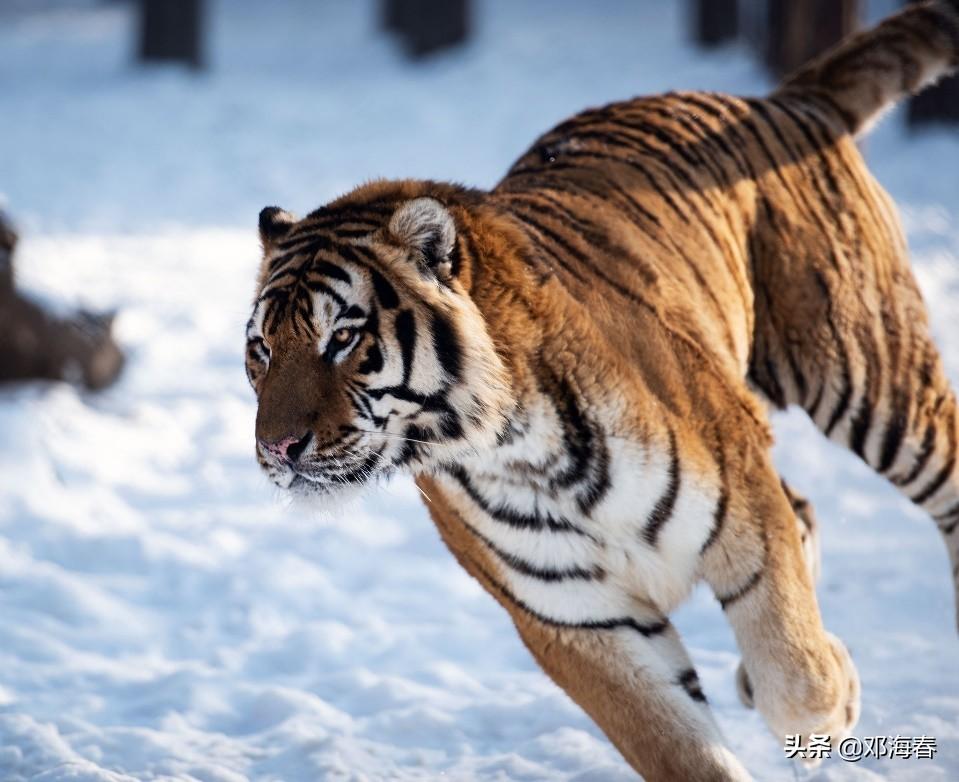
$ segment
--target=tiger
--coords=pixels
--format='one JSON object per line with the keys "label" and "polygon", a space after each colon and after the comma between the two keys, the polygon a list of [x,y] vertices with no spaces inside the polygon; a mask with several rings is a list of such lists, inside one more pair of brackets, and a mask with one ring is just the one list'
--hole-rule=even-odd
{"label": "tiger", "polygon": [[430,180],[370,181],[301,218],[275,206],[260,212],[261,263],[246,338],[246,369],[257,399],[255,431],[257,461],[277,487],[323,505],[397,474],[413,476],[440,536],[462,567],[507,611],[532,658],[601,728],[629,765],[647,780],[749,780],[716,724],[699,678],[670,616],[699,582],[708,584],[733,630],[742,658],[735,680],[743,704],[756,709],[775,736],[829,735],[832,747],[855,727],[860,713],[860,679],[845,644],[825,629],[815,600],[819,531],[810,504],[779,477],[771,459],[771,413],[798,405],[827,437],[846,446],[935,519],[949,553],[954,586],[959,582],[958,406],[934,343],[894,204],[866,168],[856,142],[891,105],[959,67],[959,0],[925,0],[838,44],[759,99],[690,91],[635,98],[578,113],[541,136],[490,191]]}

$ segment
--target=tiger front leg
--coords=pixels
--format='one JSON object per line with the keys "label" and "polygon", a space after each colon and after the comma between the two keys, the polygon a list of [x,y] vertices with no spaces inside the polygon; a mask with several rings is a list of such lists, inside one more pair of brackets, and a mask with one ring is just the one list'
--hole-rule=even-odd
{"label": "tiger front leg", "polygon": [[[821,572],[821,549],[818,523],[812,506],[808,499],[799,493],[784,480],[780,480],[782,487],[796,516],[797,530],[800,537],[804,563],[813,586],[818,582]],[[737,693],[742,704],[748,708],[754,708],[752,686],[741,662],[737,668],[735,679]]]}
{"label": "tiger front leg", "polygon": [[750,469],[749,489],[730,511],[727,528],[704,558],[704,573],[733,628],[744,660],[736,679],[741,698],[749,705],[754,704],[776,736],[817,734],[830,736],[833,744],[851,732],[859,717],[860,683],[855,667],[843,643],[823,629],[800,530],[804,527],[778,478],[767,463]]}
{"label": "tiger front leg", "polygon": [[630,765],[649,782],[684,780],[700,782],[743,782],[752,778],[724,743],[701,689],[694,668],[674,626],[667,621],[653,634],[645,635],[630,628],[602,629],[553,628],[524,613],[512,614],[523,641],[543,669],[598,724]]}
{"label": "tiger front leg", "polygon": [[746,782],[750,776],[725,744],[701,690],[693,665],[673,625],[657,611],[625,594],[621,603],[635,606],[630,615],[615,614],[615,622],[603,614],[577,624],[552,620],[538,613],[494,576],[495,567],[487,550],[479,544],[435,480],[422,476],[416,481],[429,499],[427,507],[442,538],[462,566],[510,613],[523,641],[545,672],[593,719],[627,760],[649,782]]}

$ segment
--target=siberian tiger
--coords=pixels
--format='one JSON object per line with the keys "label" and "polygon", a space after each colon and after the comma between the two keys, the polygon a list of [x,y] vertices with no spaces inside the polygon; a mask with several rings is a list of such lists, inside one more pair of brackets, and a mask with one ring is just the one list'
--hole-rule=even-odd
{"label": "siberian tiger", "polygon": [[734,630],[743,658],[737,681],[743,702],[758,709],[774,734],[848,734],[859,715],[859,677],[845,646],[824,629],[815,600],[815,527],[805,502],[781,482],[771,461],[767,407],[801,406],[828,437],[847,446],[934,517],[959,575],[958,407],[934,346],[893,204],[868,173],[854,141],[886,107],[959,65],[958,0],[919,3],[839,46],[790,77],[770,97],[753,100],[695,91],[640,98],[582,112],[542,136],[490,193],[431,181],[376,181],[298,219],[275,207],[262,210],[259,223],[264,255],[247,336],[247,369],[259,401],[255,427],[259,464],[281,488],[322,500],[398,472],[414,474],[439,532],[460,563],[503,605],[538,664],[599,724],[630,764],[649,780],[744,780],[749,774],[725,745],[686,651],[669,616],[701,578],[710,585]]}

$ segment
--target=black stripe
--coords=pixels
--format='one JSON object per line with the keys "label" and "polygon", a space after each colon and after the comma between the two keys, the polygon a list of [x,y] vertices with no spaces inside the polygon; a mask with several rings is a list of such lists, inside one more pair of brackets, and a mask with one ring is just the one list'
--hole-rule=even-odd
{"label": "black stripe", "polygon": [[326,284],[318,280],[308,279],[303,282],[309,291],[322,293],[335,301],[341,309],[346,309],[348,305],[347,301],[338,293]]}
{"label": "black stripe", "polygon": [[332,251],[338,245],[327,236],[317,235],[294,240],[290,240],[279,243],[278,247],[285,251],[281,254],[276,256],[269,261],[269,268],[271,273],[279,270],[279,268],[302,255],[307,255],[300,262],[308,262],[315,253],[323,250]]}
{"label": "black stripe", "polygon": [[441,366],[450,382],[456,382],[460,379],[462,367],[462,359],[460,347],[451,321],[437,311],[433,309],[431,326],[432,338],[434,350]]}
{"label": "black stripe", "polygon": [[370,268],[370,273],[372,282],[377,299],[381,307],[385,309],[393,309],[399,305],[399,298],[394,287],[388,281],[377,269]]}
{"label": "black stripe", "polygon": [[[589,260],[583,252],[573,246],[563,237],[533,218],[529,213],[525,212],[519,216],[523,222],[534,229],[553,244],[560,248],[564,254],[588,268],[591,266]],[[587,280],[580,271],[557,255],[552,255],[555,259],[568,273],[581,283],[588,284]]]}
{"label": "black stripe", "polygon": [[927,486],[916,495],[911,498],[914,503],[921,505],[927,501],[944,485],[951,475],[955,467],[956,462],[955,449],[955,437],[952,435],[950,445],[952,455],[945,464]]}
{"label": "black stripe", "polygon": [[879,346],[873,334],[866,326],[860,329],[859,347],[865,364],[865,375],[860,404],[851,422],[850,435],[850,448],[861,458],[865,460],[865,450],[866,442],[872,426],[874,408],[878,403],[881,382]]}
{"label": "black stripe", "polygon": [[355,407],[359,408],[357,412],[362,416],[372,421],[377,419],[370,403],[366,398],[359,387],[354,384],[351,384],[346,390],[348,395],[353,402]]}
{"label": "black stripe", "polygon": [[588,581],[602,581],[606,575],[605,571],[599,566],[594,566],[588,569],[575,566],[564,568],[554,568],[537,566],[518,556],[502,549],[489,538],[468,522],[461,515],[457,514],[460,520],[469,531],[492,551],[503,563],[516,572],[534,579],[551,583],[573,580]]}
{"label": "black stripe", "polygon": [[695,701],[706,704],[707,700],[702,690],[698,675],[694,669],[690,668],[681,672],[676,679],[676,683]]}
{"label": "black stripe", "polygon": [[934,517],[942,533],[947,536],[951,534],[959,525],[959,502],[944,512]]}
{"label": "black stripe", "polygon": [[439,417],[439,428],[443,439],[458,439],[464,436],[464,432],[463,427],[459,415],[454,411],[450,411]]}
{"label": "black stripe", "polygon": [[809,417],[814,421],[818,412],[819,407],[824,397],[824,392],[827,386],[827,381],[825,378],[820,384],[817,393],[812,402],[806,410]]}
{"label": "black stripe", "polygon": [[764,378],[767,382],[762,388],[776,408],[783,409],[786,407],[786,396],[779,378],[775,363],[771,357],[767,357],[764,362],[765,373]]}
{"label": "black stripe", "polygon": [[343,239],[353,239],[362,238],[370,235],[378,227],[371,224],[357,228],[351,228],[337,227],[336,232],[336,237]]}
{"label": "black stripe", "polygon": [[444,466],[445,471],[458,483],[470,498],[482,511],[495,520],[517,529],[536,530],[546,529],[552,532],[570,533],[593,539],[592,535],[581,529],[565,518],[555,518],[549,514],[541,515],[537,514],[533,515],[522,513],[502,505],[493,506],[479,491],[461,466]]}
{"label": "black stripe", "polygon": [[348,284],[352,284],[352,277],[346,270],[332,263],[322,260],[314,260],[309,270],[310,273],[322,275],[339,280]]}
{"label": "black stripe", "polygon": [[782,345],[782,351],[790,367],[799,397],[797,401],[802,406],[805,402],[808,391],[808,386],[806,378],[795,356],[791,350],[789,345]]}
{"label": "black stripe", "polygon": [[701,556],[717,540],[724,526],[728,510],[729,494],[726,478],[725,457],[720,444],[719,438],[717,436],[716,455],[720,488],[714,515],[713,524],[709,534],[700,551]]}
{"label": "black stripe", "polygon": [[367,387],[366,392],[373,399],[380,400],[387,396],[391,396],[399,400],[417,404],[426,412],[439,412],[449,410],[449,403],[445,394],[438,393],[434,394],[423,394],[403,385],[393,385],[395,386]]}
{"label": "black stripe", "polygon": [[949,414],[946,420],[947,432],[947,449],[944,455],[945,463],[938,473],[926,487],[917,495],[911,498],[917,504],[922,504],[934,495],[950,477],[956,464],[957,448],[957,432],[956,421],[957,409],[953,398]]}
{"label": "black stripe", "polygon": [[411,376],[416,339],[415,319],[411,310],[403,310],[396,316],[394,324],[394,332],[398,343],[400,347],[403,367],[402,382],[403,386],[407,385]]}
{"label": "black stripe", "polygon": [[335,207],[328,205],[321,206],[307,215],[303,222],[303,230],[314,230],[321,226],[334,226],[344,223],[354,223],[368,221],[378,224],[377,218],[393,213],[393,205],[380,202],[370,202],[368,203],[346,203]]}
{"label": "black stripe", "polygon": [[895,476],[890,479],[893,484],[901,487],[906,486],[915,480],[924,470],[935,449],[936,436],[937,434],[934,421],[930,421],[927,425],[920,448],[920,451],[910,471],[904,476]]}
{"label": "black stripe", "polygon": [[576,215],[567,206],[540,190],[533,192],[509,192],[508,197],[523,201],[523,208],[531,209],[580,234],[591,247],[602,252],[611,258],[629,261],[631,270],[639,274],[647,286],[654,285],[658,280],[658,274],[651,267],[622,244],[613,241],[607,232],[599,224],[587,222]]}
{"label": "black stripe", "polygon": [[[642,104],[642,109],[645,114],[651,114],[670,123],[674,122],[691,135],[691,139],[677,137],[666,142],[668,146],[677,150],[681,156],[692,156],[695,162],[693,166],[707,169],[718,187],[732,189],[733,183],[720,163],[732,157],[730,150],[718,155],[701,153],[699,149],[711,146],[714,139],[710,128],[696,116],[676,109],[672,102],[668,108],[656,105],[652,99],[645,99]],[[661,139],[665,134],[658,130],[657,137]]]}
{"label": "black stripe", "polygon": [[656,503],[646,523],[643,533],[644,540],[651,546],[655,546],[661,529],[672,515],[681,484],[681,468],[675,434],[671,428],[669,434],[670,464],[668,473],[669,479],[665,492]]}
{"label": "black stripe", "polygon": [[569,463],[564,469],[550,478],[550,487],[555,488],[568,488],[576,484],[582,484],[576,495],[577,506],[583,515],[588,516],[597,503],[603,498],[610,487],[609,465],[610,458],[607,446],[601,435],[583,412],[573,388],[565,379],[558,378],[547,369],[547,365],[540,356],[538,376],[540,391],[552,399],[563,427],[563,449]]}
{"label": "black stripe", "polygon": [[575,622],[564,621],[545,616],[514,595],[509,589],[498,581],[473,558],[468,557],[471,563],[484,578],[509,602],[538,621],[550,626],[572,629],[593,630],[605,630],[628,629],[634,630],[644,637],[652,637],[664,633],[670,626],[669,620],[665,618],[660,619],[654,622],[644,624],[631,617],[623,617]]}
{"label": "black stripe", "polygon": [[382,371],[384,365],[382,353],[376,342],[373,342],[368,349],[363,362],[358,366],[357,371],[361,374],[368,375]]}
{"label": "black stripe", "polygon": [[880,457],[877,467],[877,471],[883,474],[889,470],[895,462],[904,439],[908,423],[908,415],[905,408],[907,407],[904,393],[897,390],[893,395],[891,403],[891,414],[883,438]]}
{"label": "black stripe", "polygon": [[838,349],[842,382],[842,390],[838,401],[834,408],[824,429],[826,436],[830,436],[835,427],[846,413],[850,404],[853,391],[849,365],[849,354],[840,332],[835,323],[832,310],[832,300],[829,294],[829,288],[821,272],[815,271],[814,276],[824,298],[828,304],[826,319],[829,329]]}
{"label": "black stripe", "polygon": [[[664,201],[682,223],[690,225],[690,217],[673,198],[670,192],[645,166],[641,165],[636,160],[592,150],[582,150],[580,151],[564,153],[564,157],[575,158],[593,158],[620,164],[643,175],[653,191]],[[668,170],[669,166],[668,161],[664,161],[659,164],[660,167]],[[674,185],[674,191],[680,191],[680,187]],[[601,136],[606,134],[594,134]]]}
{"label": "black stripe", "polygon": [[363,319],[367,317],[366,311],[361,307],[355,304],[350,306],[345,310],[341,311],[338,316],[339,318],[356,320],[357,319]]}
{"label": "black stripe", "polygon": [[[626,138],[644,154],[657,161],[671,174],[673,179],[679,179],[685,187],[676,187],[677,191],[684,193],[686,202],[697,214],[697,218],[705,224],[707,219],[699,210],[698,205],[689,198],[695,194],[705,199],[702,188],[693,179],[689,171],[697,172],[704,164],[697,154],[691,154],[690,148],[655,125],[644,121],[637,122],[619,118],[611,118],[612,123],[640,133],[639,137],[630,133],[621,132],[615,135]],[[651,136],[664,144],[663,148],[656,148],[645,141],[646,136]],[[676,153],[689,170],[676,164],[675,160],[670,159],[669,153]],[[719,242],[714,235],[714,241]]]}
{"label": "black stripe", "polygon": [[760,581],[764,571],[761,569],[754,573],[744,585],[729,595],[717,598],[721,607],[724,611],[730,606],[748,594]]}
{"label": "black stripe", "polygon": [[[715,119],[721,124],[721,131],[712,131],[710,138],[716,142],[722,150],[736,165],[743,179],[757,181],[758,175],[746,151],[745,141],[733,124],[727,123],[728,117],[721,109],[708,102],[708,99],[717,97],[709,93],[700,93],[694,94],[684,93],[675,97],[679,100],[694,106]],[[732,144],[727,143],[724,136],[728,134],[733,142]]]}

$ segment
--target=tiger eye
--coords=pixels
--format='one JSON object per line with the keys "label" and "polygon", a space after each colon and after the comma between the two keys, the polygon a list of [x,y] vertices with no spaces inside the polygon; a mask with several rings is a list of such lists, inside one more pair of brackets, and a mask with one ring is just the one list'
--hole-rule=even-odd
{"label": "tiger eye", "polygon": [[352,338],[352,329],[348,328],[339,328],[333,334],[334,341],[340,344],[346,344]]}

